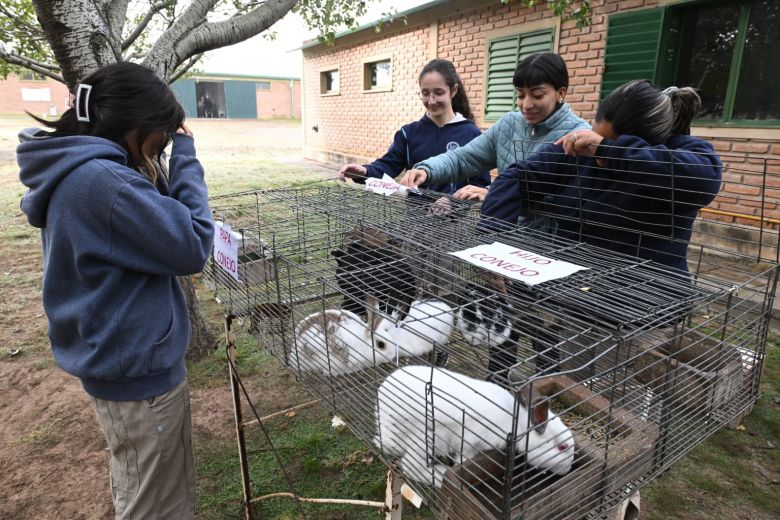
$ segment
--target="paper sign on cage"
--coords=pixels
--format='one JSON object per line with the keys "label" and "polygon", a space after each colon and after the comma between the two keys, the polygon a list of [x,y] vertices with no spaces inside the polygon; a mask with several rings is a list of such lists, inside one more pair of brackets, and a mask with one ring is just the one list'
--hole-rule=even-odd
{"label": "paper sign on cage", "polygon": [[381,179],[375,178],[368,178],[365,182],[365,190],[367,190],[384,195],[391,195],[397,193],[405,194],[408,188],[398,183],[385,173]]}
{"label": "paper sign on cage", "polygon": [[448,253],[479,267],[525,283],[529,285],[534,285],[568,276],[578,271],[589,268],[567,262],[546,257],[499,242],[494,243],[481,245],[461,251]]}
{"label": "paper sign on cage", "polygon": [[217,221],[215,225],[214,250],[214,258],[216,263],[225,271],[236,280],[239,281],[237,269],[238,263],[238,240],[239,234],[232,231],[229,224]]}

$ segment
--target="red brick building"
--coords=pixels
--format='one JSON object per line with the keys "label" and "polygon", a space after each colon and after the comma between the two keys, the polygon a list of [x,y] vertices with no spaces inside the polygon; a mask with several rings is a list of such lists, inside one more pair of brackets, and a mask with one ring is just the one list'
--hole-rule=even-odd
{"label": "red brick building", "polygon": [[[299,78],[268,76],[252,76],[217,74],[198,74],[176,82],[171,86],[184,107],[188,117],[204,117],[203,108],[198,106],[198,95],[211,94],[214,100],[213,117],[276,118],[301,118],[301,83]],[[68,108],[68,90],[64,84],[31,72],[25,72],[19,76],[11,75],[5,80],[0,80],[0,114],[23,114],[26,110],[36,115],[58,115]]]}
{"label": "red brick building", "polygon": [[[735,0],[731,2],[678,0],[593,0],[592,24],[579,30],[574,22],[562,22],[541,2],[529,9],[516,2],[504,6],[497,0],[437,0],[407,11],[377,33],[373,25],[339,35],[332,47],[312,41],[304,44],[303,115],[305,157],[336,163],[371,160],[386,151],[396,130],[403,124],[420,118],[424,110],[417,96],[417,75],[426,62],[435,57],[452,60],[461,75],[479,126],[485,130],[506,111],[516,108],[510,74],[518,60],[536,50],[552,50],[561,54],[569,66],[570,86],[567,99],[576,113],[592,121],[600,98],[618,85],[631,79],[646,78],[661,86],[690,85],[700,88],[705,107],[703,118],[695,122],[694,134],[713,141],[718,152],[751,152],[752,159],[728,158],[741,163],[738,176],[724,190],[749,190],[758,194],[765,169],[777,169],[777,161],[764,161],[780,154],[780,97],[774,87],[780,65],[780,3],[773,0]],[[765,187],[780,186],[780,177],[768,176]],[[766,189],[766,196],[778,200],[780,189]],[[724,195],[719,206],[725,211],[733,209]]]}
{"label": "red brick building", "polygon": [[23,114],[26,110],[35,115],[58,115],[68,108],[68,91],[65,85],[56,81],[31,72],[26,72],[19,76],[11,75],[5,80],[0,79],[0,114]]}

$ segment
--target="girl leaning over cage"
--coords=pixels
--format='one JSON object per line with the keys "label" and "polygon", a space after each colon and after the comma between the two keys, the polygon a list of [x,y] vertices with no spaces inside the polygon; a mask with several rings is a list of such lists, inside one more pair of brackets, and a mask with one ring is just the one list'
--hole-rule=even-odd
{"label": "girl leaning over cage", "polygon": [[[590,128],[589,124],[573,112],[565,100],[569,84],[569,76],[566,64],[559,54],[549,52],[530,54],[517,65],[512,80],[516,91],[518,111],[507,112],[483,134],[465,146],[417,162],[400,182],[406,186],[415,187],[423,183],[459,182],[476,171],[498,169],[500,173],[517,161],[523,159],[545,143],[551,143],[571,131]],[[466,200],[484,200],[487,191],[485,187],[472,185],[461,188],[455,194],[455,198]]]}
{"label": "girl leaning over cage", "polygon": [[[418,94],[427,112],[420,120],[405,125],[396,132],[393,142],[384,156],[367,165],[347,164],[340,169],[340,180],[349,178],[359,183],[364,183],[366,178],[382,178],[385,173],[394,178],[405,170],[411,169],[416,163],[435,155],[460,148],[479,136],[481,132],[474,122],[465,88],[453,64],[446,59],[434,59],[423,67],[418,79],[420,89]],[[486,187],[490,182],[489,168],[474,169],[458,181],[432,182],[420,187],[452,195],[459,189],[467,185]]]}
{"label": "girl leaning over cage", "polygon": [[[83,78],[76,91],[74,105],[58,121],[37,120],[54,131],[24,130],[17,151],[21,182],[29,188],[20,204],[31,225],[41,229],[44,263],[42,296],[54,358],[61,368],[80,379],[91,400],[110,450],[110,478],[116,518],[185,519],[195,516],[195,473],[191,439],[189,395],[184,357],[191,333],[186,302],[176,277],[200,272],[209,257],[215,232],[201,166],[196,157],[192,134],[184,124],[184,111],[167,85],[150,69],[126,61],[103,67]],[[164,147],[173,141],[167,179],[159,166]]]}
{"label": "girl leaning over cage", "polygon": [[[559,236],[659,263],[677,272],[688,273],[687,248],[698,211],[714,199],[720,188],[723,165],[710,143],[690,135],[690,124],[702,105],[694,89],[672,87],[660,92],[649,81],[637,80],[621,85],[607,97],[598,109],[593,130],[582,130],[568,134],[501,172],[492,185],[482,207],[479,225],[481,229],[512,229],[526,214],[551,218],[552,230]],[[550,372],[557,369],[558,352],[548,348],[537,360],[537,367]],[[500,365],[507,367],[515,363],[515,353],[507,351],[495,354],[502,358]],[[538,352],[543,339],[537,338],[534,347]]]}

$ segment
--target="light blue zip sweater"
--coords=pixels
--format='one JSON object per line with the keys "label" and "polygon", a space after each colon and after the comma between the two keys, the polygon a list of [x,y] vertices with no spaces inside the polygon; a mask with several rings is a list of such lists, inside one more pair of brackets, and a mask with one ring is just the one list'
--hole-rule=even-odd
{"label": "light blue zip sweater", "polygon": [[425,170],[428,174],[427,183],[460,182],[478,172],[498,168],[500,173],[514,163],[522,160],[544,143],[553,142],[571,131],[592,128],[585,120],[575,115],[568,104],[564,103],[561,107],[542,123],[534,125],[527,123],[521,112],[509,112],[503,116],[483,134],[460,148],[432,157],[416,164],[415,168]]}

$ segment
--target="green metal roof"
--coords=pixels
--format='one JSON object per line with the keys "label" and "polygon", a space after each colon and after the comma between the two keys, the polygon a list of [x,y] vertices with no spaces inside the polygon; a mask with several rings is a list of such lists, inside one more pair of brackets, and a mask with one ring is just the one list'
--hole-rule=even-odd
{"label": "green metal roof", "polygon": [[191,79],[196,78],[234,78],[250,80],[300,80],[300,77],[292,77],[268,75],[248,75],[242,74],[216,73],[203,72],[199,73],[189,73],[184,76]]}
{"label": "green metal roof", "polygon": [[[452,0],[433,0],[433,1],[411,8],[393,15],[382,18],[369,23],[364,24],[353,29],[349,29],[336,34],[334,39],[337,39],[347,35],[352,34],[376,27],[378,24],[384,22],[393,18],[397,18],[402,16],[406,16],[444,4],[448,3]],[[304,42],[301,47],[292,50],[302,50],[324,44],[317,39],[313,39]]]}

